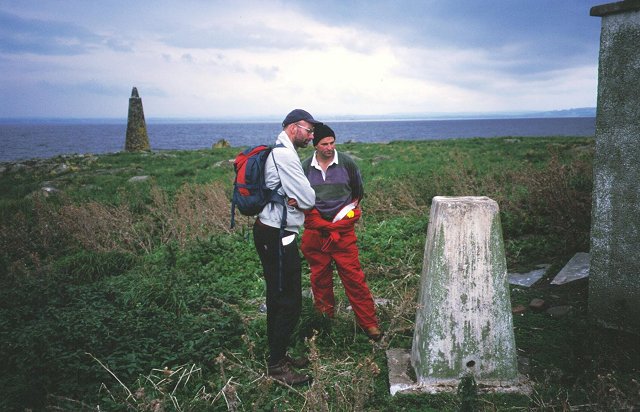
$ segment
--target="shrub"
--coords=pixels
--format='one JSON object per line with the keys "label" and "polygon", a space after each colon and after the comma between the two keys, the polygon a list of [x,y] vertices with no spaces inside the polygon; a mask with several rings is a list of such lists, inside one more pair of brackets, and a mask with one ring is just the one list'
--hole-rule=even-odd
{"label": "shrub", "polygon": [[72,255],[65,256],[55,262],[53,266],[54,273],[63,277],[63,279],[69,282],[79,282],[81,283],[99,280],[109,276],[117,276],[125,273],[132,268],[136,261],[135,256],[129,253],[117,251],[97,252],[86,250],[82,250]]}
{"label": "shrub", "polygon": [[[95,162],[100,170],[72,171],[56,182],[68,192],[57,197],[23,196],[36,190],[42,175],[25,173],[0,186],[20,185],[6,192],[0,206],[0,265],[0,357],[9,373],[0,376],[0,410],[49,409],[161,410],[456,410],[466,401],[454,395],[388,396],[384,350],[390,347],[410,348],[430,201],[434,195],[486,195],[499,202],[509,268],[549,262],[558,270],[565,261],[560,256],[585,247],[589,229],[592,139],[555,138],[400,142],[387,145],[349,144],[360,159],[367,193],[362,205],[365,212],[357,228],[362,263],[374,296],[386,299],[376,307],[386,335],[380,343],[372,344],[356,325],[342,289],[336,281],[336,318],[316,317],[310,299],[305,299],[304,322],[300,326],[294,351],[310,350],[316,380],[311,388],[287,388],[264,375],[267,352],[265,314],[258,310],[265,294],[260,264],[251,241],[251,218],[230,233],[228,193],[232,172],[221,151],[104,155]],[[559,410],[586,405],[605,410],[637,406],[637,341],[619,336],[604,338],[586,322],[586,291],[540,288],[512,288],[512,297],[524,306],[535,296],[576,308],[567,319],[547,319],[543,313],[527,313],[514,319],[519,354],[531,357],[531,375],[538,391],[531,398],[483,395],[469,405],[489,410],[538,408]],[[126,182],[132,173],[154,175],[151,181],[134,187]],[[303,271],[303,285],[309,286],[308,273]]]}

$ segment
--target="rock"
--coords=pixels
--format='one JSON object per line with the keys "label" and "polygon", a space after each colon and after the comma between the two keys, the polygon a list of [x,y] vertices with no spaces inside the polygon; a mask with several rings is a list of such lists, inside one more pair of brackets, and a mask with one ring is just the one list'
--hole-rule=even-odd
{"label": "rock", "polygon": [[388,306],[392,303],[389,299],[381,298],[374,298],[374,303],[376,307],[383,306]]}
{"label": "rock", "polygon": [[212,145],[213,150],[214,149],[231,147],[230,143],[224,139],[221,139]]}
{"label": "rock", "polygon": [[[374,303],[375,307],[387,306],[391,304],[392,303],[389,299],[379,298],[374,298]],[[351,305],[350,305],[345,309],[348,311],[352,311],[353,309]]]}
{"label": "rock", "polygon": [[555,318],[561,318],[571,313],[573,309],[572,306],[567,305],[563,305],[561,306],[557,306],[547,309],[546,313],[552,317]]}
{"label": "rock", "polygon": [[10,171],[12,172],[16,172],[29,169],[29,168],[30,167],[23,163],[15,163],[11,166]]}
{"label": "rock", "polygon": [[222,167],[226,168],[229,167],[233,167],[234,161],[234,159],[229,159],[231,160],[225,160],[219,161],[213,164],[213,167]]}
{"label": "rock", "polygon": [[89,164],[97,162],[99,158],[95,155],[87,155],[87,156],[82,159],[82,160],[85,164]]}
{"label": "rock", "polygon": [[53,175],[58,175],[66,173],[70,171],[71,169],[70,165],[67,163],[62,163],[53,168],[50,173]]}
{"label": "rock", "polygon": [[140,154],[143,157],[151,157],[161,159],[168,159],[177,158],[177,154],[166,151],[158,150],[156,151],[145,151]]}
{"label": "rock", "polygon": [[130,183],[134,183],[147,181],[151,177],[150,176],[143,176],[136,176],[132,177],[127,181]]}
{"label": "rock", "polygon": [[41,193],[45,196],[43,197],[47,197],[58,194],[60,192],[57,188],[49,186],[46,186],[41,188]]}
{"label": "rock", "polygon": [[532,310],[537,311],[541,311],[545,308],[546,304],[546,303],[543,299],[535,298],[534,297],[529,304],[529,306]]}
{"label": "rock", "polygon": [[391,157],[384,155],[380,155],[375,157],[372,159],[372,164],[374,165],[379,163],[383,161],[390,160],[391,158]]}
{"label": "rock", "polygon": [[517,305],[512,307],[512,314],[516,315],[520,315],[525,313],[527,310],[527,308],[523,305]]}
{"label": "rock", "polygon": [[32,192],[25,196],[25,199],[31,199],[35,197],[41,196],[45,198],[59,194],[61,191],[53,186],[48,183],[50,182],[45,182],[41,188]]}

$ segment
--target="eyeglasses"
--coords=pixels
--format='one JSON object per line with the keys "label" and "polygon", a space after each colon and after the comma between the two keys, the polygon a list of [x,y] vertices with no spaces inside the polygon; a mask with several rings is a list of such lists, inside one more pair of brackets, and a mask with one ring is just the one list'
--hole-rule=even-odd
{"label": "eyeglasses", "polygon": [[300,128],[306,131],[307,133],[312,134],[314,133],[314,129],[310,129],[302,126],[301,125],[296,123],[295,125]]}

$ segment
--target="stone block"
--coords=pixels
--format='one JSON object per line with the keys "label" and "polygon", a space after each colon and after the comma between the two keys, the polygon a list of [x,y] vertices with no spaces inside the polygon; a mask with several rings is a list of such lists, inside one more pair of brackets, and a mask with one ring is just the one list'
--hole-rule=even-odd
{"label": "stone block", "polygon": [[424,256],[424,261],[411,355],[411,361],[417,377],[417,384],[425,388],[456,387],[462,377],[472,375],[480,386],[500,391],[517,390],[522,387],[523,378],[518,374],[510,299],[498,203],[486,197],[434,197],[432,204]]}

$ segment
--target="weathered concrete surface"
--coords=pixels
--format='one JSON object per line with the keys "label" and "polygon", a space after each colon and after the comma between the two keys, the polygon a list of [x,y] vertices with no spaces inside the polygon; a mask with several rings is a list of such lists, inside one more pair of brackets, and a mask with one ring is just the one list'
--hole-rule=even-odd
{"label": "weathered concrete surface", "polygon": [[425,248],[423,268],[411,357],[418,384],[425,391],[455,389],[461,377],[472,374],[479,385],[497,390],[512,391],[522,385],[523,378],[518,374],[516,353],[502,232],[497,202],[485,197],[434,197],[432,204]]}
{"label": "weathered concrete surface", "polygon": [[605,326],[640,333],[640,219],[640,90],[640,1],[625,1],[591,8],[591,15],[602,17],[598,82],[598,102],[596,122],[596,145],[594,159],[594,183],[592,212],[590,278],[589,289],[589,311],[596,321]]}
{"label": "weathered concrete surface", "polygon": [[150,146],[147,131],[143,108],[142,101],[138,94],[137,88],[133,87],[131,96],[129,100],[128,116],[125,146],[125,151],[146,151],[150,150]]}
{"label": "weathered concrete surface", "polygon": [[[458,380],[446,380],[430,385],[420,385],[415,380],[413,369],[411,365],[411,354],[409,349],[391,348],[386,351],[389,385],[389,391],[392,396],[398,393],[419,395],[428,393],[431,394],[445,392],[456,392],[460,381]],[[528,381],[523,375],[529,373],[529,359],[524,357],[518,357],[518,369],[521,374],[519,384],[515,385],[501,386],[478,386],[478,393],[506,393],[529,394],[533,391],[533,387],[530,381]]]}

